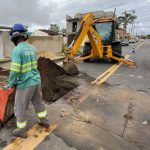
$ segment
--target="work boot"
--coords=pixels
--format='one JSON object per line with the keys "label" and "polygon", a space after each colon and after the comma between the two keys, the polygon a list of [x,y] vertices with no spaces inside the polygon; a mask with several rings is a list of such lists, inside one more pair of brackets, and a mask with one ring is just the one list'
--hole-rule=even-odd
{"label": "work boot", "polygon": [[27,133],[26,129],[22,128],[24,129],[17,128],[13,130],[13,135],[17,137],[26,138],[27,138]]}
{"label": "work boot", "polygon": [[50,127],[50,122],[48,118],[47,117],[45,118],[40,118],[38,123],[42,126],[46,128]]}

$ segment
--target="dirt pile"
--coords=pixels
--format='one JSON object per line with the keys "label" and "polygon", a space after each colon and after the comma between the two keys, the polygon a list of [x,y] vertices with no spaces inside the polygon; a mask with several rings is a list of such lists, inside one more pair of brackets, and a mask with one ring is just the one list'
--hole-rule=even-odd
{"label": "dirt pile", "polygon": [[66,94],[73,89],[76,85],[68,81],[65,81],[63,77],[64,76],[68,75],[67,74],[63,69],[54,62],[48,58],[40,57],[38,60],[38,69],[40,73],[41,77],[41,82],[42,90],[43,100],[47,101],[51,103],[55,101],[61,97]]}
{"label": "dirt pile", "polygon": [[42,52],[38,52],[37,56],[38,54],[38,58],[41,57],[43,57],[51,59],[51,60],[58,59],[61,57],[59,56],[58,56],[52,52],[48,51],[40,51]]}

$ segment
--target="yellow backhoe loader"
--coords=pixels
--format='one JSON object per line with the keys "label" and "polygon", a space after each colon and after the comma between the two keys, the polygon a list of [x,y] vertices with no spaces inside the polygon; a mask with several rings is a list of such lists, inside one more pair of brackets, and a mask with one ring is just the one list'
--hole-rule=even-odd
{"label": "yellow backhoe loader", "polygon": [[[102,58],[105,57],[112,60],[114,62],[122,62],[130,66],[131,67],[135,67],[135,62],[125,58],[122,54],[121,44],[119,41],[115,41],[115,25],[116,19],[115,17],[107,18],[103,18],[95,19],[93,13],[87,13],[89,14],[85,14],[82,20],[80,29],[79,30],[73,40],[70,46],[66,51],[66,57],[63,63],[63,67],[65,71],[69,73],[71,75],[75,74],[79,71],[78,70],[75,64],[80,61],[86,61],[84,62],[90,61],[91,58],[96,57]],[[87,34],[89,41],[90,42],[85,43],[85,45],[83,49],[83,55],[80,57],[76,58],[75,56],[82,43],[86,36]]]}

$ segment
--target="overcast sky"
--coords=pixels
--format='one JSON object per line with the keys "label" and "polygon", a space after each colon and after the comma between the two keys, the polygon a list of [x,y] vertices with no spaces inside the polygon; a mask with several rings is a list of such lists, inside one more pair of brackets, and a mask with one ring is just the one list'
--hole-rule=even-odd
{"label": "overcast sky", "polygon": [[11,26],[12,24],[17,23],[19,22],[29,26],[31,30],[38,28],[48,28],[49,23],[56,23],[62,27],[62,28],[66,26],[65,19],[67,14],[68,15],[73,16],[77,13],[81,13],[91,11],[95,11],[102,10],[107,11],[117,9],[117,15],[120,15],[122,12],[130,10],[135,10],[138,17],[137,22],[139,22],[139,27],[142,33],[150,33],[150,0],[0,0],[0,25],[7,25]]}

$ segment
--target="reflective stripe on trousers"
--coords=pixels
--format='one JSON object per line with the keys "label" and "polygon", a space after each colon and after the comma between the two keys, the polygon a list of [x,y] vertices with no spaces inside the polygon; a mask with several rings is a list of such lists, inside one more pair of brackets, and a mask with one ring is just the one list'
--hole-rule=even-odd
{"label": "reflective stripe on trousers", "polygon": [[25,128],[27,124],[27,121],[22,122],[18,122],[17,120],[17,127],[23,129],[21,128]]}
{"label": "reflective stripe on trousers", "polygon": [[46,118],[47,114],[47,111],[45,110],[42,112],[37,113],[38,117],[41,118]]}

